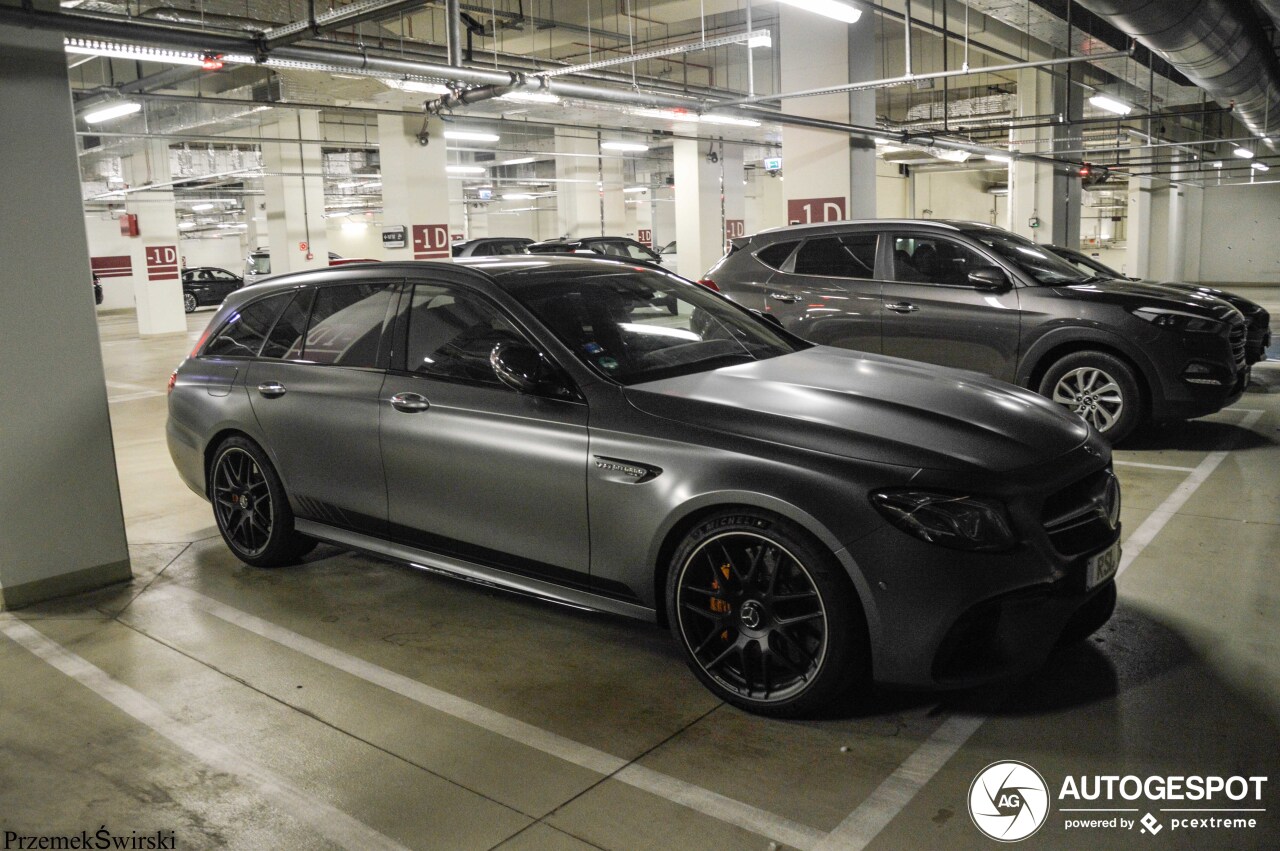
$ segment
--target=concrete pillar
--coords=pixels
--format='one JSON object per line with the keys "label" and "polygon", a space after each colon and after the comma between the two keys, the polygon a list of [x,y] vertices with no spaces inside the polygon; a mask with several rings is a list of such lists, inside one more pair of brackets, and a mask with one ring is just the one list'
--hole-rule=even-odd
{"label": "concrete pillar", "polygon": [[652,207],[653,237],[655,248],[664,246],[676,239],[676,215],[675,192],[674,187],[663,186],[654,191],[654,197]]}
{"label": "concrete pillar", "polygon": [[4,186],[9,219],[0,234],[0,259],[5,273],[0,289],[0,360],[4,365],[4,380],[0,382],[0,565],[0,609],[10,609],[131,579],[93,299],[63,35],[0,25],[0,147],[13,162],[40,165],[9,169]]}
{"label": "concrete pillar", "polygon": [[[783,167],[786,178],[784,192],[788,205],[788,219],[800,222],[834,220],[848,216],[851,184],[850,138],[839,133],[784,126],[782,146]],[[849,81],[850,63],[849,50],[851,38],[847,26],[822,16],[783,4],[779,10],[781,88],[782,92],[843,84]],[[847,93],[782,100],[782,112],[846,123],[850,121],[850,97]],[[814,199],[838,199],[829,206],[824,203],[810,204],[799,215],[794,208]],[[856,26],[873,30],[873,16],[866,13]],[[838,202],[840,215],[834,211]]]}
{"label": "concrete pillar", "polygon": [[771,175],[759,168],[752,170],[751,187],[755,196],[747,206],[747,233],[753,233],[767,228],[780,227],[787,225],[785,191],[785,178],[780,175]]}
{"label": "concrete pillar", "polygon": [[[300,142],[263,142],[262,147],[264,173],[263,183],[266,203],[267,234],[273,274],[328,266],[324,211],[324,192],[321,145],[313,141]],[[263,129],[264,135],[280,139],[318,140],[320,136],[319,111],[298,109],[295,114]]]}
{"label": "concrete pillar", "polygon": [[738,145],[725,145],[721,152],[722,187],[725,231],[722,238],[721,253],[727,250],[727,240],[733,237],[746,235],[751,232],[746,230],[746,189],[743,164],[743,147]]}
{"label": "concrete pillar", "polygon": [[1203,209],[1204,191],[1202,187],[1184,185],[1178,189],[1184,196],[1185,213],[1184,248],[1183,266],[1176,276],[1178,280],[1197,282],[1202,281],[1201,260],[1201,238],[1203,231]]}
{"label": "concrete pillar", "polygon": [[724,236],[721,200],[721,164],[709,162],[707,144],[693,139],[677,139],[673,144],[676,201],[675,205],[676,237],[678,241],[679,274],[696,280],[721,257]]}
{"label": "concrete pillar", "polygon": [[[383,206],[382,227],[405,227],[407,237],[403,248],[383,248],[380,256],[385,260],[447,259],[450,232],[450,183],[447,172],[447,154],[441,120],[432,118],[428,125],[430,143],[423,147],[416,136],[422,127],[422,118],[418,116],[379,115],[378,120]],[[469,238],[482,235],[474,225],[467,233]]]}
{"label": "concrete pillar", "polygon": [[134,300],[139,334],[143,336],[187,332],[180,278],[181,258],[173,192],[169,188],[171,177],[168,144],[162,141],[145,141],[123,164],[124,179],[131,189],[153,183],[162,188],[131,193],[126,196],[126,212],[137,217],[139,236],[127,238],[134,272]]}
{"label": "concrete pillar", "polygon": [[[1051,242],[1054,237],[1054,221],[1067,213],[1055,206],[1055,189],[1061,190],[1065,187],[1055,185],[1055,171],[1052,165],[1031,161],[1014,160],[1010,168],[1009,214],[1008,229],[1041,243]],[[1054,96],[1053,77],[1032,69],[1017,72],[1017,92],[1016,113],[1017,117],[1049,114],[1054,111]],[[1036,139],[1043,133],[1042,129],[1033,128],[1011,132],[1014,151],[1033,151],[1037,145]]]}
{"label": "concrete pillar", "polygon": [[603,206],[600,188],[602,166],[598,139],[582,135],[582,131],[568,131],[556,129],[556,151],[566,155],[555,157],[558,224],[558,235],[572,237],[605,235],[606,212]]}
{"label": "concrete pillar", "polygon": [[1150,177],[1133,176],[1129,178],[1126,230],[1126,252],[1125,271],[1127,275],[1144,278],[1150,274],[1150,251],[1153,183]]}
{"label": "concrete pillar", "polygon": [[[850,219],[877,218],[877,160],[873,141],[851,138],[849,154],[850,195],[847,214]],[[855,24],[847,27],[848,53],[848,80],[852,82],[874,79],[879,76],[875,36],[875,16],[868,10],[864,10],[864,16]],[[876,91],[849,92],[848,98],[850,123],[865,126],[876,126]]]}

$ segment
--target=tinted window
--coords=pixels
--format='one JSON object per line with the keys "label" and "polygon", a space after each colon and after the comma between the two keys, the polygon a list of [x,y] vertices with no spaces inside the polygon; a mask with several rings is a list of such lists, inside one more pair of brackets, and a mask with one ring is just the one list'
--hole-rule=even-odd
{"label": "tinted window", "polygon": [[795,261],[795,273],[824,276],[854,278],[874,278],[877,235],[872,233],[859,233],[833,237],[826,237],[807,240],[800,248]]}
{"label": "tinted window", "polygon": [[375,367],[384,322],[392,292],[392,284],[380,282],[317,288],[304,346],[303,359],[318,363],[358,367]]}
{"label": "tinted window", "polygon": [[782,265],[794,250],[798,242],[793,241],[774,244],[762,249],[755,255],[765,265],[775,269],[781,269]]}
{"label": "tinted window", "polygon": [[965,246],[950,240],[921,236],[898,236],[894,241],[894,269],[892,281],[950,285],[969,285],[968,273],[976,268],[993,266],[992,262]]}
{"label": "tinted window", "polygon": [[504,255],[520,254],[524,253],[524,243],[517,241],[498,243],[492,253]]}
{"label": "tinted window", "polygon": [[655,260],[655,254],[651,252],[641,245],[630,243],[624,243],[623,245],[631,258],[641,260],[651,261]]}
{"label": "tinted window", "polygon": [[1088,279],[1091,275],[1082,273],[1069,263],[1028,239],[1005,231],[990,231],[983,230],[966,232],[971,237],[979,241],[1007,260],[1013,263],[1041,284],[1052,285],[1066,283],[1077,283]]}
{"label": "tinted window", "polygon": [[267,297],[254,302],[233,313],[217,336],[206,347],[202,354],[212,356],[238,356],[249,357],[256,356],[269,330],[284,306],[293,296],[292,291]]}
{"label": "tinted window", "polygon": [[281,359],[298,359],[302,357],[303,342],[313,290],[301,290],[285,309],[273,327],[261,352],[262,357]]}
{"label": "tinted window", "polygon": [[409,313],[406,367],[413,372],[435,378],[501,386],[488,359],[495,345],[502,342],[526,343],[525,339],[508,320],[493,307],[472,293],[441,285],[416,285],[414,290]]}

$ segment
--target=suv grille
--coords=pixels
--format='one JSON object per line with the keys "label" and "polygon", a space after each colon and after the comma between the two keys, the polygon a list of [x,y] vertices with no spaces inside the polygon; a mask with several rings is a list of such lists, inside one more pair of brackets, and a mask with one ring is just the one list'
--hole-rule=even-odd
{"label": "suv grille", "polygon": [[1121,501],[1119,485],[1110,467],[1098,471],[1064,488],[1046,499],[1042,512],[1042,524],[1053,547],[1063,555],[1072,556],[1100,549],[1112,541],[1118,528]]}
{"label": "suv grille", "polygon": [[1229,336],[1233,358],[1237,373],[1242,372],[1246,366],[1246,329],[1243,323],[1232,324]]}

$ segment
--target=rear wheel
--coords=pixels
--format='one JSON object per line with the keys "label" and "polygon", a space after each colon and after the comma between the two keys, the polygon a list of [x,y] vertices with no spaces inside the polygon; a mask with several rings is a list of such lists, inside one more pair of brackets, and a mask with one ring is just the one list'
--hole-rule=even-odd
{"label": "rear wheel", "polygon": [[296,532],[292,513],[281,481],[261,448],[243,437],[231,437],[220,445],[211,466],[209,491],[219,531],[232,552],[245,563],[261,567],[273,567],[294,563],[317,545],[315,540]]}
{"label": "rear wheel", "polygon": [[183,297],[184,311],[187,313],[192,313],[197,309],[198,303],[196,296],[191,293],[184,293]]}
{"label": "rear wheel", "polygon": [[1052,365],[1043,378],[1039,390],[1041,394],[1085,419],[1111,444],[1119,443],[1139,425],[1143,417],[1141,392],[1133,369],[1119,358],[1105,352],[1083,351],[1067,355]]}
{"label": "rear wheel", "polygon": [[675,553],[668,576],[666,599],[669,623],[692,671],[718,697],[755,713],[786,717],[806,715],[830,708],[869,679],[869,653],[865,625],[854,589],[833,556],[795,524],[762,512],[733,510],[714,515],[688,534]]}

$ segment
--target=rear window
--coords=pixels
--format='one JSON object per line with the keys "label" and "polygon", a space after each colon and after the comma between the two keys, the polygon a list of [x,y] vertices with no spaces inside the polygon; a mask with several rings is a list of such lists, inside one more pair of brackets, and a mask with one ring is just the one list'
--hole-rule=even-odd
{"label": "rear window", "polygon": [[306,335],[303,359],[317,363],[354,367],[371,367],[376,365],[377,354],[393,286],[389,283],[361,283],[352,285],[319,287],[316,292],[312,314]]}
{"label": "rear window", "polygon": [[756,258],[765,265],[776,270],[780,269],[782,265],[792,253],[799,241],[789,241],[767,246],[756,253]]}
{"label": "rear window", "polygon": [[293,298],[294,293],[290,291],[263,298],[233,312],[217,335],[204,349],[203,355],[229,357],[255,357],[274,322],[287,303]]}

